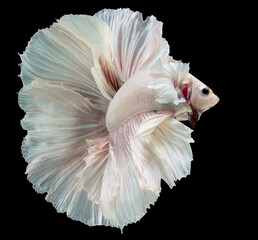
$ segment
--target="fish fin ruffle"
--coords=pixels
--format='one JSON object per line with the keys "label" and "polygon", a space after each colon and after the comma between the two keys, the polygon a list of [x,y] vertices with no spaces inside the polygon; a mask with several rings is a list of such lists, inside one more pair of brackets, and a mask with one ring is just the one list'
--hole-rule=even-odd
{"label": "fish fin ruffle", "polygon": [[129,223],[138,221],[146,212],[150,205],[154,203],[158,197],[161,190],[160,182],[163,178],[172,188],[175,184],[175,181],[189,174],[192,155],[190,144],[193,141],[190,135],[192,130],[172,118],[167,114],[150,112],[137,115],[133,117],[120,127],[109,134],[109,156],[103,176],[103,181],[100,198],[100,203],[104,216],[114,225],[122,228]]}
{"label": "fish fin ruffle", "polygon": [[177,105],[182,102],[187,102],[183,95],[181,91],[180,87],[182,83],[186,78],[189,72],[189,64],[183,63],[180,61],[176,61],[171,58],[163,64],[162,59],[158,59],[153,65],[150,69],[150,74],[153,79],[151,83],[148,87],[155,90],[156,94],[155,104],[159,105],[162,104],[172,104]]}
{"label": "fish fin ruffle", "polygon": [[114,62],[120,78],[124,83],[138,71],[149,67],[159,58],[167,56],[169,52],[169,47],[167,41],[162,36],[162,22],[160,22],[153,16],[149,17],[144,21],[140,12],[134,12],[129,9],[117,9],[119,10],[104,9],[93,16],[99,18],[107,23],[111,30],[113,39],[113,52]]}
{"label": "fish fin ruffle", "polygon": [[192,130],[177,120],[171,117],[170,113],[157,113],[157,114],[146,119],[142,123],[138,130],[136,135],[139,140],[141,140],[142,147],[149,153],[150,159],[154,159],[159,163],[155,166],[160,170],[160,177],[165,180],[170,187],[173,186],[175,181],[187,176],[190,172],[192,157],[192,153],[190,143],[193,143],[194,141],[191,137]]}
{"label": "fish fin ruffle", "polygon": [[28,174],[28,180],[32,183],[35,190],[40,193],[47,192],[46,200],[52,203],[58,212],[67,212],[67,215],[73,219],[81,221],[89,225],[111,225],[109,221],[103,215],[99,205],[89,200],[88,194],[81,185],[78,175],[85,167],[85,159],[88,155],[86,138],[95,138],[96,136],[107,135],[105,125],[105,121],[101,116],[101,111],[95,109],[89,101],[77,92],[65,88],[61,86],[54,85],[41,81],[33,81],[32,83],[23,87],[19,94],[19,103],[22,109],[26,110],[26,115],[22,122],[23,128],[29,132],[25,138],[22,145],[22,152],[25,159],[28,163],[26,174]]}
{"label": "fish fin ruffle", "polygon": [[104,54],[105,50],[100,47],[102,46],[97,46],[92,49],[92,52],[94,60],[94,67],[91,68],[92,75],[93,75],[100,92],[101,92],[104,97],[109,101],[111,101],[114,96],[121,86],[122,86],[123,82],[119,79],[112,62],[111,53],[108,54]]}
{"label": "fish fin ruffle", "polygon": [[[52,84],[65,86],[67,88],[77,92],[88,99],[104,112],[106,112],[110,100],[106,97],[111,93],[105,93],[106,85],[114,86],[119,85],[116,81],[119,81],[113,69],[112,63],[111,42],[111,33],[109,28],[106,23],[99,19],[91,16],[83,15],[65,15],[50,27],[45,29],[39,30],[31,39],[24,53],[20,55],[21,59],[21,78],[24,85],[27,85],[36,80],[41,80]],[[100,74],[93,74],[91,70],[96,68],[103,75],[101,79],[97,78]],[[99,53],[96,60],[96,49],[100,49]]]}
{"label": "fish fin ruffle", "polygon": [[141,114],[132,118],[116,130],[110,132],[109,137],[109,156],[104,173],[100,199],[101,208],[105,217],[114,225],[122,229],[125,226],[130,223],[138,221],[146,212],[147,208],[149,208],[150,204],[154,204],[159,194],[159,188],[158,183],[155,183],[155,193],[147,188],[141,188],[139,181],[142,176],[138,176],[137,167],[135,163],[137,157],[139,157],[138,161],[146,161],[145,156],[137,156],[135,151],[139,151],[135,142],[136,140],[134,136],[137,128],[142,121],[149,115],[141,115]]}
{"label": "fish fin ruffle", "polygon": [[102,138],[91,140],[87,140],[87,146],[88,154],[85,158],[84,160],[86,165],[85,166],[79,174],[80,179],[82,187],[88,192],[89,199],[93,201],[95,203],[99,204],[100,200],[101,191],[103,182],[104,170],[105,170],[109,155],[109,139],[108,137],[104,137]]}

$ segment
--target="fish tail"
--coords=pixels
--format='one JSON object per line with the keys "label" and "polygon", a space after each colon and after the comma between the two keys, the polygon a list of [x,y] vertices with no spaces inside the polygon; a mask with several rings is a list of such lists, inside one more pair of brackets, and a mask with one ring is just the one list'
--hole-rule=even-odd
{"label": "fish tail", "polygon": [[65,15],[49,28],[40,30],[33,36],[21,57],[21,77],[24,87],[20,90],[18,99],[20,107],[27,113],[21,123],[22,127],[28,132],[22,143],[22,154],[28,164],[26,173],[35,190],[40,193],[47,193],[46,200],[52,203],[58,212],[66,212],[70,218],[84,222],[89,225],[112,225],[108,219],[104,217],[98,201],[98,184],[101,184],[101,179],[108,155],[108,132],[106,127],[105,118],[108,105],[121,84],[111,66],[112,62],[110,51],[110,31],[108,27],[103,21],[96,18],[84,15]]}

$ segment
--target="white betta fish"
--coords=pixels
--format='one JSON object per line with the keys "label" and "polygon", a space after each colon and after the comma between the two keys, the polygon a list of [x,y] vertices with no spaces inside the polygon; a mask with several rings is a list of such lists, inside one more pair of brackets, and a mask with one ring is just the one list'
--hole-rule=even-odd
{"label": "white betta fish", "polygon": [[162,23],[152,16],[143,21],[141,13],[126,9],[110,10],[104,9],[93,16],[83,15],[65,15],[49,28],[38,31],[31,39],[25,51],[21,56],[21,78],[24,86],[19,93],[19,105],[27,113],[21,123],[23,128],[29,132],[22,143],[22,153],[28,165],[26,173],[35,190],[40,193],[47,193],[46,200],[52,203],[58,212],[66,212],[68,217],[82,222],[88,225],[104,225],[122,228],[127,224],[138,221],[146,212],[147,208],[156,201],[161,190],[161,178],[172,188],[177,180],[189,175],[192,158],[190,143],[194,141],[191,137],[192,130],[179,121],[189,119],[193,127],[203,112],[215,105],[219,100],[212,90],[189,73],[189,65],[175,60],[169,56],[169,47],[167,42],[162,36]]}

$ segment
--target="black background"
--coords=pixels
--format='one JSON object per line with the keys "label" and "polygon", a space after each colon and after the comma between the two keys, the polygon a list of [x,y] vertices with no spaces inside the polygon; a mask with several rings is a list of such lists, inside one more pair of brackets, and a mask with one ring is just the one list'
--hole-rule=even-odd
{"label": "black background", "polygon": [[[58,3],[35,2],[15,5],[5,9],[10,18],[2,21],[6,27],[3,31],[8,53],[3,70],[8,72],[8,79],[4,80],[9,83],[8,104],[4,104],[2,117],[10,125],[4,147],[8,151],[7,170],[12,173],[4,178],[4,194],[6,202],[3,206],[5,227],[11,227],[7,231],[10,236],[18,233],[20,237],[26,237],[30,239],[37,237],[50,237],[50,239],[65,237],[102,239],[102,237],[116,239],[133,239],[148,238],[158,234],[159,237],[172,239],[190,237],[199,237],[207,239],[214,237],[231,237],[236,233],[240,234],[243,230],[239,226],[245,220],[240,217],[241,208],[236,207],[233,196],[236,186],[240,188],[241,180],[231,176],[232,169],[236,163],[232,153],[236,150],[236,145],[230,144],[236,141],[235,123],[232,106],[235,100],[228,96],[233,87],[228,83],[232,77],[232,68],[230,64],[236,55],[232,40],[236,31],[241,32],[239,13],[242,6],[220,4],[216,1],[203,4],[190,4],[183,1],[170,1],[166,3],[159,1],[150,1],[146,4],[133,3],[129,1],[115,3],[107,1],[103,2],[64,2]],[[33,189],[31,183],[27,181],[25,173],[26,164],[21,155],[20,148],[22,140],[26,133],[20,126],[20,121],[24,115],[17,103],[17,93],[22,86],[21,81],[17,76],[20,72],[18,64],[20,60],[18,53],[22,53],[30,39],[37,30],[48,27],[57,19],[66,14],[85,14],[92,15],[104,8],[119,8],[128,7],[133,10],[142,12],[144,18],[153,15],[163,22],[163,34],[170,46],[170,54],[176,59],[186,62],[190,62],[190,72],[210,87],[220,97],[220,101],[216,106],[205,113],[197,124],[192,135],[196,142],[192,146],[194,157],[190,176],[177,182],[175,187],[171,190],[163,181],[161,195],[155,204],[140,221],[125,227],[122,236],[119,229],[104,227],[90,227],[70,219],[64,214],[57,213],[53,206],[44,200],[45,195],[37,194]]]}

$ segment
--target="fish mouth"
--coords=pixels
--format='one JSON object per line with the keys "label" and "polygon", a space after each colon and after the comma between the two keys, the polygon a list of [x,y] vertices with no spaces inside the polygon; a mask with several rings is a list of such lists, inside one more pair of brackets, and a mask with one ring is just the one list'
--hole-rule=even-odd
{"label": "fish mouth", "polygon": [[205,108],[200,111],[202,113],[206,111],[217,104],[220,100],[219,97],[218,97],[214,94],[211,100],[209,105]]}
{"label": "fish mouth", "polygon": [[211,107],[215,106],[220,100],[219,97],[214,94],[214,96],[212,98],[211,103]]}
{"label": "fish mouth", "polygon": [[194,108],[192,104],[190,104],[191,111],[189,112],[188,113],[188,119],[193,129],[195,127],[196,123],[200,118],[201,114],[217,104],[218,103],[220,99],[214,94],[213,99],[212,97],[211,103],[207,108],[200,110],[196,110],[198,109]]}
{"label": "fish mouth", "polygon": [[217,104],[220,100],[220,98],[215,95],[214,105],[213,106]]}

